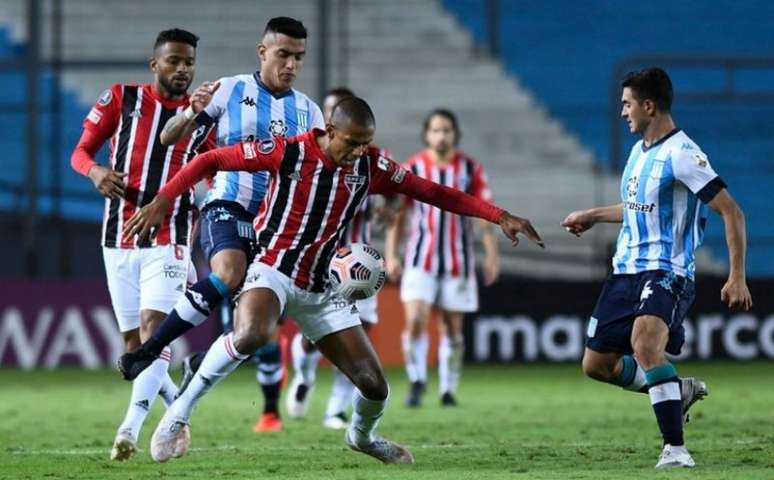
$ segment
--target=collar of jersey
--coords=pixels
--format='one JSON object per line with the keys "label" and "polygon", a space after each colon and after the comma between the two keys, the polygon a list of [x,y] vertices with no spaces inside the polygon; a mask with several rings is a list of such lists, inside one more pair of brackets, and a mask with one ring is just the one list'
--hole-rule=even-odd
{"label": "collar of jersey", "polygon": [[166,99],[156,90],[154,85],[152,83],[148,85],[150,91],[154,99],[160,103],[166,108],[175,108],[188,105],[189,100],[189,96],[187,92],[180,100],[174,100]]}
{"label": "collar of jersey", "polygon": [[288,96],[292,94],[292,88],[284,92],[279,94],[275,92],[261,81],[260,76],[260,71],[256,71],[253,75],[253,77],[256,82],[260,87],[268,92],[276,99],[280,99]]}
{"label": "collar of jersey", "polygon": [[641,148],[644,153],[651,149],[662,144],[671,137],[682,130],[679,128],[675,128],[663,137],[649,146],[645,146],[644,139],[641,144]]}

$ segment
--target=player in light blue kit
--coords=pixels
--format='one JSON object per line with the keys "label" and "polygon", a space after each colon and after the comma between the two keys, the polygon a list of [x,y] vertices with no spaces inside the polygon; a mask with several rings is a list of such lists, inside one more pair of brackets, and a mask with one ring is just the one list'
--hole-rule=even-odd
{"label": "player in light blue kit", "polygon": [[[162,143],[174,144],[187,133],[199,128],[206,129],[216,123],[217,144],[221,146],[277,136],[290,137],[314,128],[325,128],[321,109],[304,94],[292,88],[305,56],[306,28],[297,20],[285,16],[269,20],[257,50],[262,65],[259,72],[222,78],[216,82],[205,82],[192,94],[191,105],[187,110],[169,120],[161,133]],[[223,304],[224,331],[233,330],[231,300],[232,294],[239,288],[254,254],[255,237],[252,222],[262,204],[266,188],[267,176],[266,172],[218,172],[206,197],[202,210],[201,243],[213,273],[189,289],[149,341],[120,361],[119,366],[126,377],[139,373],[123,367],[132,359],[156,355],[162,347],[205,320],[218,304]],[[278,407],[281,384],[284,374],[278,345],[275,340],[258,350],[258,377],[265,399],[264,411],[253,429],[257,432],[277,431],[283,429]],[[182,392],[204,355],[194,355],[185,360],[186,377],[181,385]]]}
{"label": "player in light blue kit", "polygon": [[593,379],[618,385],[626,389],[648,393],[665,444],[655,468],[693,467],[695,463],[683,442],[683,422],[692,403],[706,395],[706,385],[698,379],[678,377],[676,369],[666,358],[665,353],[678,354],[684,342],[683,318],[694,299],[694,251],[702,243],[708,205],[723,218],[730,259],[729,277],[721,292],[721,298],[730,308],[748,310],[752,305],[745,274],[746,235],[743,213],[726,189],[726,184],[713,170],[705,153],[682,131],[676,127],[670,112],[673,94],[671,80],[661,68],[651,68],[628,74],[622,82],[622,116],[628,123],[631,132],[643,136],[632,149],[623,173],[620,192],[623,202],[615,205],[573,212],[561,223],[569,232],[579,236],[598,222],[622,223],[613,264],[613,273],[606,281],[589,323],[583,363],[584,373]]}

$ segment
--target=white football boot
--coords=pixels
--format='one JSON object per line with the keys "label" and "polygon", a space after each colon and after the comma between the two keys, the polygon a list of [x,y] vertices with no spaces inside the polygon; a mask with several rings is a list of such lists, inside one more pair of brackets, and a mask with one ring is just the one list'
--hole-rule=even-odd
{"label": "white football boot", "polygon": [[386,464],[415,464],[415,459],[409,450],[395,442],[385,439],[379,436],[373,436],[373,440],[370,444],[363,446],[359,446],[351,438],[350,433],[350,429],[345,430],[345,441],[352,450],[366,454],[375,458]]}
{"label": "white football boot", "polygon": [[157,462],[165,462],[172,458],[176,458],[184,455],[190,445],[191,439],[187,420],[183,417],[172,415],[168,409],[153,434],[151,441],[151,446],[150,451],[152,459]]}
{"label": "white football boot", "polygon": [[127,460],[136,454],[137,450],[136,440],[129,430],[123,430],[118,432],[114,440],[110,456],[111,460],[115,460],[122,461]]}
{"label": "white football boot", "polygon": [[659,469],[676,468],[690,468],[695,467],[695,463],[693,459],[685,446],[673,446],[666,444],[663,449],[655,468]]}
{"label": "white football boot", "polygon": [[297,419],[303,418],[307,415],[310,404],[310,400],[314,389],[314,384],[310,385],[303,384],[303,376],[298,373],[294,375],[286,396],[286,408],[289,417]]}

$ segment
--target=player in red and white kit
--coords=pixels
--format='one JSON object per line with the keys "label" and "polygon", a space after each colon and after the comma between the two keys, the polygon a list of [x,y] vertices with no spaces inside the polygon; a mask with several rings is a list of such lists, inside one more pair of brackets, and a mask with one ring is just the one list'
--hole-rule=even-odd
{"label": "player in red and white kit", "polygon": [[[288,415],[293,418],[301,418],[306,415],[315,385],[317,368],[322,356],[311,341],[299,331],[291,340],[291,350],[294,373],[286,398]],[[340,245],[344,246],[356,243],[370,244],[371,238],[371,224],[374,219],[383,225],[391,224],[394,210],[393,206],[386,203],[378,206],[367,196],[342,235]],[[327,404],[322,426],[333,429],[345,429],[348,424],[346,410],[351,404],[354,386],[348,378],[340,371],[335,369],[332,389]],[[378,322],[377,299],[376,295],[366,299],[357,300],[355,304],[363,327],[367,332]],[[334,107],[344,98],[356,96],[352,91],[343,86],[329,90],[323,102],[323,114],[325,121],[329,121]],[[380,156],[391,159],[391,153],[386,149],[380,149]]]}
{"label": "player in red and white kit", "polygon": [[[478,297],[473,246],[474,240],[472,220],[433,207],[409,200],[387,235],[386,250],[386,264],[389,277],[394,281],[402,274],[400,296],[405,308],[406,324],[402,340],[407,373],[411,384],[406,406],[419,407],[426,386],[428,345],[427,326],[432,306],[440,308],[441,319],[439,336],[438,363],[441,404],[445,406],[456,406],[455,397],[462,369],[464,345],[463,332],[464,314],[478,310]],[[426,118],[423,127],[423,135],[427,148],[415,154],[403,166],[418,176],[466,192],[483,201],[490,202],[492,197],[483,169],[477,161],[456,148],[460,137],[457,119],[451,111],[440,109],[431,112]],[[499,272],[497,242],[490,224],[481,222],[482,242],[485,250],[484,283],[488,286],[497,279]],[[411,233],[405,248],[405,265],[401,266],[398,254],[398,245],[404,217],[407,211],[411,211],[410,224]]]}
{"label": "player in red and white kit", "polygon": [[[175,201],[156,230],[153,239],[138,239],[125,236],[126,221],[141,207],[151,202],[161,187],[179,171],[196,152],[214,147],[214,142],[204,128],[195,131],[182,142],[168,147],[160,144],[159,135],[166,121],[189,106],[188,89],[193,79],[197,36],[184,30],[173,29],[159,32],[150,64],[155,80],[148,84],[116,84],[102,94],[85,119],[83,133],[71,157],[71,165],[78,172],[90,178],[99,192],[106,196],[102,233],[103,256],[112,304],[127,351],[134,349],[151,334],[185,290],[189,274],[189,244],[195,212],[191,190],[187,190]],[[118,430],[111,454],[111,459],[126,460],[136,452],[136,442],[142,425],[158,393],[170,404],[178,390],[168,373],[170,353],[168,347],[152,365],[134,380],[130,402],[125,417]],[[109,138],[110,166],[99,165],[95,160],[96,153]]]}
{"label": "player in red and white kit", "polygon": [[[145,238],[169,210],[174,199],[201,179],[217,170],[269,171],[269,191],[255,221],[256,237],[261,249],[250,267],[238,301],[235,331],[214,341],[190,385],[167,410],[151,440],[151,456],[158,461],[165,461],[174,456],[195,405],[202,396],[270,338],[282,312],[295,319],[304,333],[333,364],[349,377],[356,387],[352,420],[345,434],[345,441],[353,449],[370,455],[386,463],[414,463],[413,455],[404,447],[375,435],[375,429],[384,412],[389,392],[381,365],[357,315],[347,300],[334,294],[328,287],[327,277],[328,265],[343,232],[368,194],[403,194],[461,215],[474,216],[499,224],[515,245],[519,232],[542,245],[540,238],[528,220],[513,216],[504,210],[467,194],[423,179],[380,156],[378,150],[370,146],[375,132],[375,120],[369,105],[360,98],[348,97],[337,104],[325,131],[317,129],[287,140],[278,138],[230,146],[200,155],[161,190],[153,202],[142,209],[129,221],[126,234]],[[148,362],[140,348],[126,365],[129,372]]]}

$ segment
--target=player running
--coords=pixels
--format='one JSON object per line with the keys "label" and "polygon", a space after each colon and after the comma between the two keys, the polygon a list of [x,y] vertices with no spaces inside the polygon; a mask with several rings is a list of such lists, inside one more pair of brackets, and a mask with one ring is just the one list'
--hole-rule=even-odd
{"label": "player running", "polygon": [[[513,216],[502,209],[467,194],[420,178],[388,159],[379,156],[378,150],[370,146],[375,132],[375,120],[369,105],[363,99],[348,97],[337,103],[325,132],[317,129],[289,140],[280,138],[240,144],[200,156],[157,196],[156,200],[132,218],[125,234],[144,238],[160,220],[178,194],[206,175],[218,170],[268,171],[270,175],[269,192],[255,222],[256,238],[261,249],[251,265],[238,304],[234,332],[220,337],[212,345],[193,380],[162,418],[151,441],[151,456],[159,462],[174,457],[174,446],[185,440],[182,434],[199,399],[254,351],[269,340],[283,309],[296,320],[303,332],[333,364],[356,385],[352,420],[345,434],[346,443],[353,449],[370,455],[386,463],[413,463],[413,455],[404,447],[375,435],[375,429],[384,412],[389,390],[382,368],[356,313],[345,299],[332,294],[327,285],[328,264],[343,231],[368,194],[403,194],[462,215],[477,216],[499,225],[515,245],[521,232],[542,246],[542,242],[529,221]],[[135,353],[130,370],[136,371],[154,359],[153,355],[141,348]]]}
{"label": "player running", "polygon": [[[149,67],[154,72],[154,82],[147,84],[116,84],[102,94],[86,118],[82,135],[71,157],[72,168],[92,180],[97,190],[106,197],[102,233],[103,255],[111,300],[127,352],[133,350],[149,338],[184,291],[189,273],[189,239],[195,213],[190,189],[184,190],[158,224],[153,239],[136,239],[125,237],[126,221],[141,207],[149,204],[160,188],[186,164],[198,149],[203,151],[215,146],[205,127],[187,132],[176,146],[164,146],[158,137],[165,122],[189,106],[188,90],[194,75],[198,36],[184,30],[172,29],[158,33]],[[157,394],[169,405],[178,390],[168,373],[170,350],[165,346],[151,366],[134,380],[128,409],[116,435],[110,459],[125,460],[134,455],[141,427]],[[94,156],[110,138],[110,167],[99,165]]]}
{"label": "player running", "polygon": [[633,147],[622,176],[620,192],[622,203],[570,213],[561,224],[577,237],[600,221],[622,223],[613,264],[613,273],[605,283],[589,323],[582,370],[589,377],[635,391],[648,392],[664,442],[656,468],[692,467],[696,464],[684,444],[683,423],[689,406],[707,394],[704,382],[690,378],[680,379],[674,366],[667,359],[664,352],[678,355],[684,342],[683,320],[694,299],[694,251],[701,244],[706,220],[706,205],[721,215],[724,223],[730,261],[729,277],[721,292],[721,298],[730,308],[748,310],[753,304],[746,284],[745,265],[746,240],[744,215],[727,190],[724,182],[713,170],[705,153],[682,131],[676,127],[671,114],[673,91],[670,77],[660,68],[650,68],[628,74],[622,81],[622,116],[627,122],[631,132],[643,136]]}

